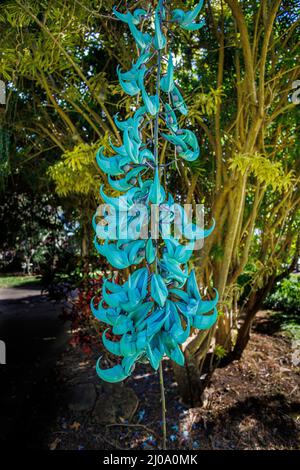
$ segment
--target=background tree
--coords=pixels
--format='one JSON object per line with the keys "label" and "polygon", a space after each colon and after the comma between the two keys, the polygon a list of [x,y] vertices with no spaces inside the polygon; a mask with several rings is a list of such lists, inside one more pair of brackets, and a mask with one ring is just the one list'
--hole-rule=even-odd
{"label": "background tree", "polygon": [[[299,143],[297,139],[300,108],[292,100],[293,84],[299,77],[299,33],[300,9],[298,0],[206,0],[205,5],[206,26],[199,32],[191,33],[175,30],[172,46],[179,62],[176,72],[190,107],[189,125],[199,136],[202,154],[199,162],[190,164],[176,161],[163,181],[182,202],[205,203],[208,227],[212,217],[217,221],[216,229],[192,261],[202,286],[215,285],[221,295],[219,325],[210,333],[195,331],[192,340],[184,347],[186,369],[173,368],[184,400],[194,405],[201,403],[201,393],[218,364],[241,356],[248,340],[252,321],[267,294],[277,280],[292,270],[299,253]],[[16,172],[34,172],[45,191],[56,188],[63,208],[74,207],[81,227],[83,254],[88,253],[91,235],[89,219],[99,198],[93,191],[105,177],[94,167],[93,152],[100,144],[106,146],[109,136],[115,144],[120,137],[113,123],[113,115],[118,112],[125,118],[130,109],[130,102],[116,85],[115,68],[119,62],[124,70],[130,68],[128,49],[134,47],[125,27],[111,17],[112,1],[98,2],[90,0],[41,2],[37,3],[32,0],[3,1],[0,7],[0,79],[7,81],[8,93],[6,108],[1,114],[1,128],[11,136],[9,160],[4,162],[3,181],[12,185]],[[191,9],[195,1],[169,1],[171,8]],[[163,164],[169,157],[167,145],[160,144],[160,160]],[[147,9],[147,1],[127,3],[134,8],[138,5]]]}
{"label": "background tree", "polygon": [[[298,148],[295,140],[299,123],[299,110],[291,100],[292,86],[299,73],[299,41],[296,32],[299,28],[299,5],[295,2],[276,1],[240,2],[230,0],[226,2],[207,2],[207,28],[205,37],[193,38],[200,48],[199,63],[189,64],[187,78],[191,82],[193,74],[199,74],[201,101],[203,90],[209,96],[208,84],[215,89],[215,105],[211,114],[199,111],[199,102],[194,89],[192,97],[195,111],[194,123],[204,135],[209,154],[214,158],[209,160],[210,174],[214,174],[214,179],[210,181],[210,192],[197,182],[193,191],[197,201],[204,201],[207,207],[212,207],[211,215],[217,220],[216,230],[207,242],[195,263],[199,270],[199,279],[206,285],[211,277],[217,286],[222,299],[220,306],[220,315],[213,342],[210,334],[196,333],[193,341],[186,345],[187,366],[185,371],[174,369],[183,397],[194,404],[199,403],[201,391],[209,379],[221,356],[227,354],[227,359],[239,358],[247,343],[253,318],[276,279],[291,270],[299,253],[299,244],[297,240],[299,229],[299,171]],[[238,312],[237,303],[247,287],[247,293]],[[237,325],[237,315],[243,319],[235,340]],[[202,367],[207,376],[204,381],[200,381]],[[242,276],[246,271],[248,280],[244,284]],[[210,346],[212,354],[207,355]]]}

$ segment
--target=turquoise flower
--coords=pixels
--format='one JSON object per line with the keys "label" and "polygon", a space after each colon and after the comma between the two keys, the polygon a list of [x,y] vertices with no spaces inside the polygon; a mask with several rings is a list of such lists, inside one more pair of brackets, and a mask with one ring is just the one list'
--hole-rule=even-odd
{"label": "turquoise flower", "polygon": [[98,151],[96,155],[96,160],[99,167],[103,172],[109,175],[116,176],[120,175],[124,173],[124,167],[130,162],[130,158],[127,156],[120,156],[118,155],[113,157],[107,158],[103,155],[103,153],[104,147],[101,147]]}
{"label": "turquoise flower", "polygon": [[161,30],[161,14],[159,9],[157,7],[155,14],[155,28],[154,45],[155,49],[159,50],[163,49],[166,45],[166,39]]}
{"label": "turquoise flower", "polygon": [[160,182],[159,173],[158,167],[156,167],[155,174],[153,182],[150,187],[149,195],[148,199],[151,203],[156,204],[160,204],[164,202],[165,200],[166,195],[164,190]]}
{"label": "turquoise flower", "polygon": [[204,1],[205,0],[201,0],[197,6],[196,5],[195,9],[189,12],[184,12],[184,11],[180,9],[176,9],[173,11],[172,20],[178,23],[184,29],[188,30],[193,31],[201,29],[204,25],[205,21],[200,22],[202,23],[195,23],[194,21],[199,14],[202,8]]}
{"label": "turquoise flower", "polygon": [[165,103],[165,113],[164,118],[166,125],[171,132],[176,133],[178,130],[178,123],[176,115],[174,111],[171,106],[167,103]]}
{"label": "turquoise flower", "polygon": [[174,89],[174,68],[172,56],[172,53],[170,52],[169,56],[167,73],[161,78],[161,83],[160,81],[161,88],[164,92],[169,93]]}
{"label": "turquoise flower", "polygon": [[188,110],[183,98],[179,90],[175,85],[171,93],[171,97],[174,111],[175,110],[178,110],[182,113],[180,114],[186,115],[188,114]]}
{"label": "turquoise flower", "polygon": [[187,161],[195,161],[200,156],[200,151],[197,139],[195,135],[192,131],[188,130],[177,130],[176,134],[172,135],[162,134],[164,138],[175,145],[179,156]]}
{"label": "turquoise flower", "polygon": [[[100,186],[100,195],[107,206],[102,214],[97,211],[92,221],[95,234],[94,245],[99,254],[105,257],[113,268],[121,270],[131,268],[132,273],[122,285],[113,277],[104,280],[102,288],[102,299],[97,308],[91,300],[91,310],[96,319],[108,325],[102,337],[104,348],[120,358],[120,363],[109,369],[103,369],[99,360],[96,366],[97,373],[101,379],[112,383],[124,380],[131,374],[137,362],[149,362],[156,371],[165,355],[182,367],[185,360],[181,345],[188,339],[192,328],[203,329],[211,328],[217,319],[218,293],[213,299],[203,300],[200,294],[194,271],[189,271],[189,262],[193,254],[196,242],[209,236],[215,225],[214,221],[209,229],[204,229],[193,222],[185,210],[162,185],[161,176],[163,169],[159,162],[159,136],[174,145],[178,156],[187,161],[199,159],[200,151],[196,136],[191,130],[179,128],[178,112],[186,116],[188,110],[181,93],[174,81],[174,63],[171,51],[167,52],[167,66],[165,73],[161,74],[163,67],[162,57],[167,46],[167,35],[164,28],[173,22],[188,30],[200,29],[203,24],[194,22],[202,9],[202,1],[190,13],[177,9],[172,12],[171,23],[164,7],[164,0],[159,0],[157,8],[149,14],[143,9],[122,13],[113,8],[115,16],[128,25],[139,51],[139,56],[127,73],[117,69],[120,84],[124,92],[135,97],[136,109],[128,119],[121,120],[118,115],[114,116],[115,125],[122,134],[122,143],[118,146],[110,142],[112,156],[105,156],[103,146],[97,151],[96,160],[100,169],[106,174],[110,187],[122,194],[117,197],[109,196]],[[152,241],[149,231],[146,237],[140,237],[143,227],[144,216],[149,219],[153,205],[159,206],[157,233],[158,239]],[[169,132],[161,132],[158,125],[163,121]],[[110,341],[108,333],[119,336],[118,341]],[[151,73],[155,66],[157,72],[153,81]],[[143,20],[150,18],[150,26],[146,27]],[[148,129],[146,142],[143,133],[144,128]],[[153,35],[148,32],[154,23]],[[155,95],[150,83],[155,83]]]}
{"label": "turquoise flower", "polygon": [[132,15],[129,11],[125,14],[123,14],[117,11],[116,7],[113,7],[113,12],[118,19],[128,24],[132,20],[133,24],[137,25],[147,16],[147,12],[143,9],[136,9]]}

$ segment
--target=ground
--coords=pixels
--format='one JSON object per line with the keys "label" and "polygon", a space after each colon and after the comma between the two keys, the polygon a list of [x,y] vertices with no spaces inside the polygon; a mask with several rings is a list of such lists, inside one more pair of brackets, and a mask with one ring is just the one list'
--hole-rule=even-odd
{"label": "ground", "polygon": [[56,361],[68,344],[67,327],[59,319],[61,312],[61,305],[49,301],[45,296],[41,296],[39,287],[28,287],[0,288],[0,340],[5,341],[6,347],[6,365],[0,365],[0,444],[15,446],[18,441],[18,447],[38,447],[44,445],[44,431],[50,418],[55,414],[56,406],[54,391],[54,386],[56,382],[55,367]]}
{"label": "ground", "polygon": [[[0,332],[6,332],[7,347],[13,344],[12,355],[6,366],[1,366],[0,372],[6,379],[5,387],[1,387],[1,401],[6,419],[0,428],[1,441],[11,445],[18,439],[20,447],[58,449],[157,449],[161,446],[159,385],[157,373],[147,366],[137,366],[132,377],[122,384],[110,385],[101,383],[95,373],[95,362],[100,352],[95,349],[88,356],[78,348],[67,344],[70,338],[67,329],[58,316],[61,306],[50,302],[36,290],[18,289],[18,300],[15,290],[0,289],[1,302],[0,311]],[[189,409],[180,402],[169,361],[164,361],[164,367],[167,392],[168,432],[168,449],[299,449],[299,432],[300,410],[298,367],[291,339],[274,330],[268,312],[260,312],[249,344],[242,359],[216,371],[204,397],[204,407]]]}

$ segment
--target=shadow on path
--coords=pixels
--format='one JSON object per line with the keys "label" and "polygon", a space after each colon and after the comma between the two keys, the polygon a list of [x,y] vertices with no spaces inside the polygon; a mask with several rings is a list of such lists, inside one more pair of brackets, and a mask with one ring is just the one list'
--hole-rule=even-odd
{"label": "shadow on path", "polygon": [[43,448],[44,439],[51,424],[56,415],[57,404],[56,399],[57,380],[56,369],[56,362],[66,345],[68,337],[67,328],[59,318],[61,311],[61,304],[55,304],[40,294],[39,288],[25,287],[0,289],[0,339],[6,343],[6,365],[0,365],[0,444],[18,449],[23,448]]}

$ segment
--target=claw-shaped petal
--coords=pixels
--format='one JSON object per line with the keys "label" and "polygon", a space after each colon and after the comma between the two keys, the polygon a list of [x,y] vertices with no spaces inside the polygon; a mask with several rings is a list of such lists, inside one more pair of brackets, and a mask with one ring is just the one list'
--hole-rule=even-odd
{"label": "claw-shaped petal", "polygon": [[165,122],[169,130],[170,130],[174,133],[176,133],[178,130],[178,124],[177,120],[176,115],[172,108],[169,104],[165,104],[165,111],[166,109],[165,118]]}
{"label": "claw-shaped petal", "polygon": [[159,306],[162,307],[165,305],[166,300],[168,296],[168,290],[162,277],[158,274],[153,274],[151,280],[151,295],[152,297]]}
{"label": "claw-shaped petal", "polygon": [[160,182],[159,173],[158,167],[156,167],[154,179],[153,183],[151,185],[149,193],[149,201],[150,201],[154,204],[160,204],[164,202],[166,195],[164,190]]}
{"label": "claw-shaped petal", "polygon": [[218,303],[219,299],[219,295],[216,289],[214,289],[216,294],[214,299],[205,301],[201,300],[198,307],[197,311],[197,315],[201,314],[206,313],[214,309]]}
{"label": "claw-shaped petal", "polygon": [[188,110],[183,98],[179,90],[175,85],[174,88],[171,93],[172,102],[175,110],[179,110],[183,115],[187,115],[188,114]]}
{"label": "claw-shaped petal", "polygon": [[124,380],[131,374],[126,374],[124,369],[121,365],[117,365],[109,369],[101,369],[100,364],[101,357],[97,362],[96,367],[96,371],[98,376],[103,380],[110,383],[116,383]]}
{"label": "claw-shaped petal", "polygon": [[151,96],[149,96],[144,88],[143,90],[142,88],[142,94],[143,100],[147,110],[152,116],[156,116],[158,114],[160,106],[159,99],[157,95]]}
{"label": "claw-shaped petal", "polygon": [[218,312],[216,308],[215,308],[212,315],[195,315],[192,319],[192,326],[199,329],[208,329],[212,327],[215,323],[217,319],[218,315]]}
{"label": "claw-shaped petal", "polygon": [[203,20],[201,23],[195,23],[194,21],[199,14],[202,8],[204,0],[201,0],[199,3],[192,11],[188,12],[184,12],[183,10],[179,9],[175,9],[173,12],[172,16],[172,20],[178,22],[183,29],[190,30],[197,30],[201,28],[202,28],[205,23]]}
{"label": "claw-shaped petal", "polygon": [[172,57],[172,53],[170,52],[169,56],[167,74],[162,77],[161,82],[161,88],[164,92],[169,93],[174,89],[174,67]]}
{"label": "claw-shaped petal", "polygon": [[117,70],[119,81],[122,88],[125,93],[131,96],[133,96],[137,95],[140,91],[140,89],[138,85],[137,84],[136,80],[132,79],[131,81],[125,81],[123,77],[119,67],[118,66]]}
{"label": "claw-shaped petal", "polygon": [[156,251],[154,247],[152,239],[149,239],[146,244],[146,258],[148,263],[151,264],[154,262],[156,255]]}
{"label": "claw-shaped petal", "polygon": [[108,329],[103,332],[102,337],[103,344],[107,350],[111,353],[115,355],[120,356],[122,355],[120,349],[120,345],[118,342],[114,342],[110,340],[106,337],[106,333],[110,330]]}
{"label": "claw-shaped petal", "polygon": [[99,308],[95,308],[94,303],[94,298],[92,298],[91,301],[90,305],[92,313],[95,317],[96,319],[112,326],[113,326],[114,322],[108,315],[114,316],[117,317],[117,313],[116,312],[113,308],[109,308],[107,309],[103,308],[103,301],[101,301],[98,307]]}
{"label": "claw-shaped petal", "polygon": [[130,17],[128,23],[131,32],[137,44],[140,48],[140,49],[144,51],[147,47],[149,47],[152,41],[152,40],[151,36],[147,33],[143,33],[139,30],[136,27],[133,20]]}
{"label": "claw-shaped petal", "polygon": [[156,9],[155,20],[155,28],[154,45],[155,49],[160,50],[164,48],[166,44],[166,39],[161,30],[161,21],[160,12],[158,8]]}
{"label": "claw-shaped petal", "polygon": [[163,352],[157,347],[155,339],[148,344],[147,345],[146,350],[149,361],[154,370],[158,370],[160,362],[163,356]]}

